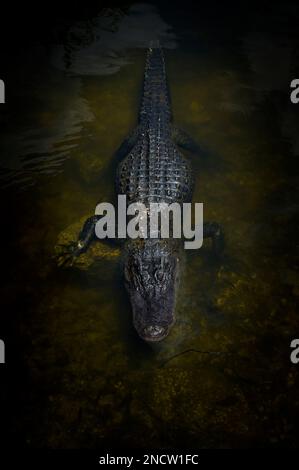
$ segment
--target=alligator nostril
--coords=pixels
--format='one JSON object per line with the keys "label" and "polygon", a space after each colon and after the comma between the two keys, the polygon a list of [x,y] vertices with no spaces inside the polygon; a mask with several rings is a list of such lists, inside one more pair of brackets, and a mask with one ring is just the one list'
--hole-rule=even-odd
{"label": "alligator nostril", "polygon": [[152,326],[147,326],[144,330],[145,337],[146,336],[153,337],[157,337],[162,335],[164,333],[165,329],[164,327],[155,325],[150,325]]}

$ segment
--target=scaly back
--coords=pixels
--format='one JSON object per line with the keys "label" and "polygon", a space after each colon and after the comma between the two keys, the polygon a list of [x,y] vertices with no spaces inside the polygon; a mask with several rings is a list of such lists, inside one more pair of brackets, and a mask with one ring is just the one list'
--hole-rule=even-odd
{"label": "scaly back", "polygon": [[138,138],[136,143],[127,156],[120,164],[118,168],[118,194],[127,194],[127,203],[136,202],[141,202],[147,205],[152,202],[180,203],[187,202],[192,197],[192,171],[189,163],[177,149],[171,138],[171,113],[169,96],[166,77],[164,58],[162,50],[159,45],[155,47],[150,47],[147,54],[145,70],[144,87],[139,119]]}

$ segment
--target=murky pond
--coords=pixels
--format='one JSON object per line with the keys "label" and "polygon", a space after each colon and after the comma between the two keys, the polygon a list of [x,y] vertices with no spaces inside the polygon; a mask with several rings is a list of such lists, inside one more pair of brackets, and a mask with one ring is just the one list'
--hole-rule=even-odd
{"label": "murky pond", "polygon": [[[290,340],[298,336],[297,302],[299,293],[297,229],[298,225],[298,177],[296,170],[298,154],[297,111],[289,102],[289,83],[296,71],[299,47],[291,7],[273,7],[270,26],[258,20],[245,30],[221,22],[221,12],[206,14],[198,25],[180,6],[171,11],[148,4],[134,4],[124,9],[105,9],[92,19],[74,23],[64,44],[53,46],[47,56],[39,45],[22,57],[23,73],[18,79],[20,100],[26,108],[18,118],[17,113],[10,115],[1,140],[2,218],[6,233],[2,294],[3,314],[7,324],[8,343],[19,351],[14,360],[18,377],[11,375],[11,432],[20,445],[57,448],[94,447],[116,443],[133,447],[209,447],[296,446],[298,435],[296,430],[298,371],[289,361]],[[76,236],[85,217],[92,214],[97,202],[113,200],[116,162],[112,155],[137,121],[146,48],[150,40],[158,38],[163,43],[175,122],[207,150],[205,158],[190,155],[196,176],[195,201],[204,203],[204,219],[220,222],[225,230],[226,244],[222,259],[216,259],[207,243],[199,250],[186,253],[185,269],[177,301],[177,323],[165,341],[153,347],[142,342],[132,327],[130,306],[123,286],[119,248],[99,243],[72,268],[58,268],[55,258],[58,243]]]}

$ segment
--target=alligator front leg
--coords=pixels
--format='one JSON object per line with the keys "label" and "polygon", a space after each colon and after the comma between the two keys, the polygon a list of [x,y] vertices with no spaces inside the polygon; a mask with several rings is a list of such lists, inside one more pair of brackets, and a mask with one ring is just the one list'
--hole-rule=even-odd
{"label": "alligator front leg", "polygon": [[67,265],[71,267],[75,259],[83,253],[86,252],[91,243],[96,239],[95,228],[96,224],[100,217],[101,216],[95,215],[88,218],[85,222],[82,229],[79,234],[77,242],[73,242],[65,246],[64,245],[65,250],[59,257],[58,261],[58,265],[61,266]]}
{"label": "alligator front leg", "polygon": [[203,225],[203,238],[211,238],[212,242],[213,248],[217,254],[219,254],[223,251],[224,245],[224,236],[223,231],[221,227],[218,223],[214,222],[205,222]]}

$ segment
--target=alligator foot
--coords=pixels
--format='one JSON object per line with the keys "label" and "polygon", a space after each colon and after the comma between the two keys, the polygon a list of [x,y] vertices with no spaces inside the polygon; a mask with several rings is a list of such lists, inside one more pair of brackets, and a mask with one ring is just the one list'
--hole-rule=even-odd
{"label": "alligator foot", "polygon": [[57,259],[57,263],[58,267],[69,267],[73,266],[75,260],[79,255],[80,253],[78,249],[78,243],[76,242],[72,242],[68,244],[62,244],[58,245],[59,251],[59,255],[54,257]]}
{"label": "alligator foot", "polygon": [[203,235],[204,239],[207,238],[211,238],[212,242],[213,248],[217,254],[219,254],[223,251],[224,245],[224,236],[223,231],[221,227],[218,223],[214,222],[207,222],[203,224]]}

